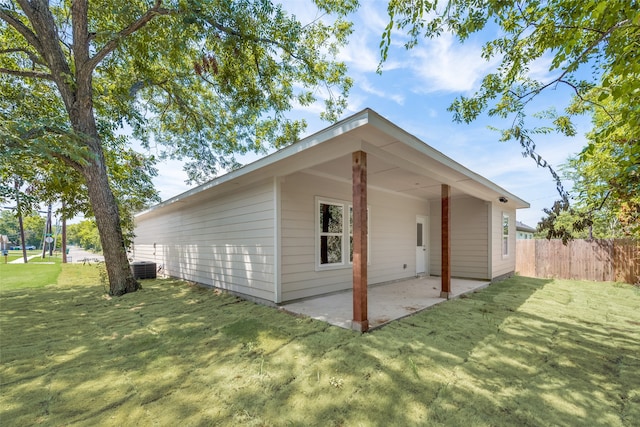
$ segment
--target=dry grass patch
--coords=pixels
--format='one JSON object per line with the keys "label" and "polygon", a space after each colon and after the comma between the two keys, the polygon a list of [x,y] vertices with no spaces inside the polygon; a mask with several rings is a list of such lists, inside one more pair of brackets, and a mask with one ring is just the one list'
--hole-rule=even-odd
{"label": "dry grass patch", "polygon": [[0,317],[2,328],[0,419],[14,425],[382,425],[583,425],[632,426],[640,417],[640,294],[631,286],[600,283],[537,280],[518,277],[493,286],[464,299],[449,302],[364,335],[293,316],[223,294],[171,280],[143,281],[143,290],[118,298],[107,298],[95,272],[90,286],[76,284],[83,270],[62,270],[60,286],[3,292]]}

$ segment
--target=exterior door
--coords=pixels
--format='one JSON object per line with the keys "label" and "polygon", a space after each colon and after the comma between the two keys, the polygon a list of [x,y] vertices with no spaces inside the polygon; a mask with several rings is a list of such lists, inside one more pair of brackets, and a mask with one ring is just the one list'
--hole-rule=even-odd
{"label": "exterior door", "polygon": [[428,273],[427,269],[428,261],[428,218],[423,216],[417,216],[416,221],[416,275],[424,275]]}

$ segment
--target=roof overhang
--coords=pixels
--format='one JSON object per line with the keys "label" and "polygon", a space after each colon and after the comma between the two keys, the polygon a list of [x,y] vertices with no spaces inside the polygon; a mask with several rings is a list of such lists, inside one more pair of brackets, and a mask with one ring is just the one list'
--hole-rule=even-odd
{"label": "roof overhang", "polygon": [[468,195],[490,202],[501,201],[507,207],[516,209],[529,207],[528,203],[489,180],[468,169],[382,117],[369,108],[274,153],[167,200],[137,215],[139,217],[164,208],[177,208],[184,203],[193,203],[213,197],[217,194],[238,188],[272,177],[284,177],[296,172],[305,172],[330,177],[337,180],[351,181],[351,154],[356,151],[367,152],[367,180],[370,187],[399,193],[412,197],[428,200],[440,198],[442,184],[450,185],[453,197]]}

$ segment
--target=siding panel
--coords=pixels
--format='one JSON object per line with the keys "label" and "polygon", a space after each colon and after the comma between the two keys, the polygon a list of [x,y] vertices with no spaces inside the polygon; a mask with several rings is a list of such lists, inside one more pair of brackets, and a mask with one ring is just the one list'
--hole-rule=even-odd
{"label": "siding panel", "polygon": [[136,237],[134,241],[134,257],[136,261],[144,260],[156,262],[166,275],[205,284],[272,301],[274,300],[274,208],[272,180],[195,204],[189,205],[180,210],[170,209],[154,211],[149,214],[136,218]]}
{"label": "siding panel", "polygon": [[[515,270],[516,248],[516,231],[515,227],[516,219],[516,213],[514,209],[509,209],[497,204],[492,204],[491,210],[492,214],[491,218],[492,224],[492,278],[513,273]],[[506,257],[502,253],[502,232],[503,234],[502,217],[503,213],[509,214],[509,253]]]}
{"label": "siding panel", "polygon": [[[488,226],[488,209],[485,202],[470,196],[458,197],[451,200],[451,271],[453,277],[485,279],[489,279]],[[432,253],[430,266],[432,274],[441,274],[441,200],[431,202],[432,218],[430,224]]]}

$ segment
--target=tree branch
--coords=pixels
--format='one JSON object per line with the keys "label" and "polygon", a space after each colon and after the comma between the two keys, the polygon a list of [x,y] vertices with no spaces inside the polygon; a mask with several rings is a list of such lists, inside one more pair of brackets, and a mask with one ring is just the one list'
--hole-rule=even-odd
{"label": "tree branch", "polygon": [[597,107],[601,109],[611,120],[616,120],[613,116],[605,106],[600,103],[585,98],[580,92],[578,88],[573,84],[564,80],[562,80],[557,83],[563,83],[567,85],[572,88],[578,98],[583,102],[588,103]]}
{"label": "tree branch", "polygon": [[[71,136],[67,130],[55,126],[45,125],[29,129],[14,137],[6,138],[0,143],[0,147],[6,150],[17,150],[24,151],[25,146],[48,134],[57,135],[63,137]],[[48,156],[53,157],[63,162],[78,172],[82,170],[83,153],[79,151],[75,152],[77,161],[71,156],[57,151],[45,148],[44,151]]]}
{"label": "tree branch", "polygon": [[600,103],[585,98],[580,92],[577,86],[562,78],[566,73],[566,72],[559,77],[533,90],[521,95],[510,89],[507,91],[512,95],[519,100],[524,101],[523,106],[529,103],[534,97],[547,88],[560,83],[569,86],[574,91],[576,96],[583,102],[593,105],[599,108],[613,120],[615,120],[613,116],[605,106]]}
{"label": "tree branch", "polygon": [[16,0],[31,25],[33,31],[26,27],[22,22],[18,21],[14,26],[37,51],[46,63],[65,103],[68,109],[72,107],[74,97],[72,85],[69,80],[72,75],[70,65],[61,48],[59,36],[55,19],[49,7],[47,0]]}
{"label": "tree branch", "polygon": [[[570,73],[571,66],[579,63],[584,60],[589,53],[599,44],[616,30],[625,26],[631,23],[630,19],[626,19],[616,23],[606,30],[600,30],[589,28],[568,26],[556,25],[555,28],[568,29],[574,30],[577,29],[592,32],[599,34],[580,54],[570,65],[566,67],[560,75],[555,79],[541,86],[522,95],[518,95],[512,91],[508,91],[521,100],[534,97],[545,89],[557,83],[565,83],[572,87],[581,100],[585,100],[579,95],[577,87],[576,87],[565,80],[566,75]],[[524,11],[518,6],[522,18],[528,26],[539,29],[542,25],[532,21],[524,16]]]}
{"label": "tree branch", "polygon": [[0,49],[0,54],[18,53],[20,52],[26,54],[29,58],[34,64],[45,65],[46,65],[42,59],[37,57],[34,53],[24,48],[10,48],[6,49]]}
{"label": "tree branch", "polygon": [[38,78],[53,81],[55,80],[51,74],[32,71],[24,70],[14,70],[0,67],[0,74],[6,74],[21,77],[34,78]]}
{"label": "tree branch", "polygon": [[4,21],[12,27],[26,39],[28,43],[35,47],[38,52],[42,55],[43,48],[36,34],[30,29],[26,26],[17,18],[13,16],[12,12],[6,9],[2,8],[0,11],[0,19]]}
{"label": "tree branch", "polygon": [[146,12],[138,19],[122,30],[112,39],[105,44],[99,51],[84,64],[84,67],[92,71],[107,55],[117,48],[122,39],[134,33],[148,24],[154,17],[161,15],[168,15],[174,11],[167,9],[161,7],[162,0],[155,0],[154,6]]}
{"label": "tree branch", "polygon": [[304,58],[302,58],[289,49],[282,43],[277,40],[269,39],[270,38],[252,36],[242,33],[232,28],[224,26],[216,22],[209,20],[206,21],[217,30],[229,35],[231,35],[243,39],[248,39],[253,42],[262,43],[275,46],[281,49],[289,55],[294,58],[298,60],[303,61],[308,65]]}

